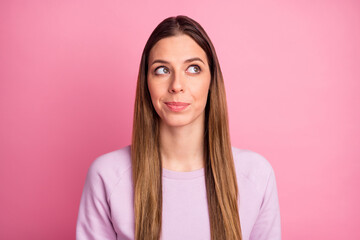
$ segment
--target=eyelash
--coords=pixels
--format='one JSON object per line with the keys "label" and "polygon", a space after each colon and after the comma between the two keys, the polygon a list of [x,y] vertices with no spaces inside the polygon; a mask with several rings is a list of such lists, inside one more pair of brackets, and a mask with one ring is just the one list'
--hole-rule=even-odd
{"label": "eyelash", "polygon": [[[156,74],[156,71],[161,68],[165,68],[169,69],[165,66],[161,66],[157,67],[154,71],[155,75],[163,75],[161,74]],[[197,67],[199,70],[200,73],[202,71],[200,66],[198,65],[191,65],[188,67]]]}

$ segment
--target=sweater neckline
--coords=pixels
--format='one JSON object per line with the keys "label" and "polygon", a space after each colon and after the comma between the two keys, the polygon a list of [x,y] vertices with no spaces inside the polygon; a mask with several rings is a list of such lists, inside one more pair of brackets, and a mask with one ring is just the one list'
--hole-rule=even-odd
{"label": "sweater neckline", "polygon": [[163,177],[173,179],[193,179],[199,177],[204,176],[204,168],[199,169],[192,171],[180,172],[182,171],[175,171],[163,168],[162,169],[162,173]]}

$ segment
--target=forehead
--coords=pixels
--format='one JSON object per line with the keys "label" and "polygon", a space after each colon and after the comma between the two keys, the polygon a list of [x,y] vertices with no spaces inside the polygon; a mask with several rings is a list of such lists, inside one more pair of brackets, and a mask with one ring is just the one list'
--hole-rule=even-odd
{"label": "forehead", "polygon": [[149,63],[156,59],[160,59],[168,61],[183,61],[190,58],[194,57],[198,57],[202,59],[206,64],[207,60],[205,51],[189,36],[185,34],[174,36],[164,38],[158,41],[152,48],[149,55]]}

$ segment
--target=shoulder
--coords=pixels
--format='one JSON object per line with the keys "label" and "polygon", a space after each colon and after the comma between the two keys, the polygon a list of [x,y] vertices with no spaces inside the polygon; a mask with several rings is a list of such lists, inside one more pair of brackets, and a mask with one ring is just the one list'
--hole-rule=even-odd
{"label": "shoulder", "polygon": [[269,179],[274,173],[274,171],[269,161],[262,155],[256,152],[246,149],[242,149],[232,146],[233,155],[236,172],[238,178],[248,181],[255,185],[258,190],[262,191],[265,184],[266,185]]}
{"label": "shoulder", "polygon": [[98,171],[99,172],[113,171],[116,169],[120,171],[125,169],[131,166],[131,160],[130,145],[127,145],[127,146],[101,155],[95,158],[91,164],[89,169]]}
{"label": "shoulder", "polygon": [[87,177],[87,181],[91,183],[103,185],[108,191],[112,191],[112,189],[120,180],[125,174],[131,174],[131,163],[130,144],[124,147],[101,155],[95,158],[92,162],[88,170]]}

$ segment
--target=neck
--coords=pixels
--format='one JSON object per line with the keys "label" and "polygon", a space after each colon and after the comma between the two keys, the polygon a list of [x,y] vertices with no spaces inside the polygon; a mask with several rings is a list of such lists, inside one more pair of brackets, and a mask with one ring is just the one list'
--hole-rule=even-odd
{"label": "neck", "polygon": [[160,125],[160,150],[162,162],[162,167],[169,170],[178,171],[193,171],[204,167],[204,160],[203,162],[204,154],[204,118],[202,117],[195,122],[184,126],[176,127],[169,126],[161,122]]}

